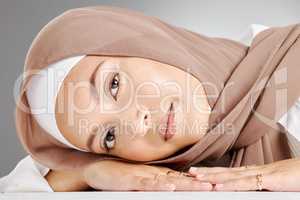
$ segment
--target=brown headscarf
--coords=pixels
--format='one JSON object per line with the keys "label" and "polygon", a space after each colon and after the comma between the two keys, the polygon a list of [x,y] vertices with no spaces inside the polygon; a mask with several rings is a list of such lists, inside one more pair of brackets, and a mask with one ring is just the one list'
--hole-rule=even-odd
{"label": "brown headscarf", "polygon": [[[146,16],[138,12],[114,7],[99,6],[81,8],[69,10],[53,20],[42,29],[33,42],[26,59],[24,73],[45,68],[50,64],[65,58],[78,55],[130,56],[151,59],[177,67],[193,75],[202,82],[210,104],[213,109],[210,119],[210,128],[206,135],[197,143],[184,149],[169,157],[161,160],[147,162],[147,164],[164,164],[174,168],[182,169],[198,163],[220,162],[228,166],[236,166],[267,163],[291,157],[285,136],[276,122],[298,98],[300,94],[300,86],[298,78],[300,74],[300,43],[299,39],[300,28],[299,24],[282,27],[270,28],[257,35],[249,48],[237,42],[226,39],[208,37],[166,23],[154,17]],[[19,137],[25,148],[35,160],[52,169],[69,169],[83,166],[89,163],[104,159],[124,159],[70,149],[57,141],[38,125],[30,113],[26,95],[26,86],[31,75],[27,75],[23,80],[16,110],[16,124]],[[285,91],[284,100],[277,97],[283,97],[281,91]]]}

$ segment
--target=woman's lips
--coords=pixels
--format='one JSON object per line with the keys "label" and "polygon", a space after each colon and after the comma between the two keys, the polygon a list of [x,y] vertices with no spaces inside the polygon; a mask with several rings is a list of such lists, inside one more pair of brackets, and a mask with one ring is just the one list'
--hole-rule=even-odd
{"label": "woman's lips", "polygon": [[163,138],[166,141],[170,139],[174,136],[176,131],[175,128],[175,118],[174,105],[175,104],[171,103],[168,113],[167,117],[163,120],[161,124],[159,125],[163,126],[159,128],[159,132],[160,134]]}

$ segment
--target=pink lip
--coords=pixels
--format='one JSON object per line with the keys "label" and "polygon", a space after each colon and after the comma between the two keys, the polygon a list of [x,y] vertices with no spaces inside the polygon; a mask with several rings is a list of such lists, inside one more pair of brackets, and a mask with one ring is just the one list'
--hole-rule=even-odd
{"label": "pink lip", "polygon": [[175,128],[175,119],[174,106],[172,102],[167,116],[161,125],[163,125],[164,126],[159,129],[160,136],[161,135],[165,141],[169,140],[170,139],[174,136],[176,131]]}

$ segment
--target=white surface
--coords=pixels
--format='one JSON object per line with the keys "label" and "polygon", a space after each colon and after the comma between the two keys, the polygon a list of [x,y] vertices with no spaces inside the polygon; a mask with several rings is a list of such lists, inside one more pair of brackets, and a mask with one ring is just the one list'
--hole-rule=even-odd
{"label": "white surface", "polygon": [[283,193],[269,192],[70,192],[66,193],[9,193],[0,195],[1,200],[15,199],[30,200],[51,200],[55,199],[70,200],[90,200],[94,199],[101,200],[105,200],[109,199],[112,200],[116,199],[125,200],[150,200],[157,199],[187,200],[191,199],[198,200],[213,200],[217,199],[226,200],[258,200],[262,199],[277,200],[291,200],[300,199],[300,193],[282,192]]}

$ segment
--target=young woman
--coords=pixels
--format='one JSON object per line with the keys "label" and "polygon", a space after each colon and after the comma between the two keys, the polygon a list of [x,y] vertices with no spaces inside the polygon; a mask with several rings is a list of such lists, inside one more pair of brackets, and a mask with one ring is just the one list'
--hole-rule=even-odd
{"label": "young woman", "polygon": [[[165,23],[155,18],[124,9],[103,6],[74,9],[66,12],[52,21],[40,32],[29,50],[25,64],[25,70],[16,112],[16,122],[20,140],[33,159],[51,170],[45,173],[47,182],[54,191],[75,191],[92,189],[101,190],[242,190],[297,190],[300,186],[291,184],[289,180],[294,174],[287,162],[298,163],[296,159],[276,163],[276,161],[294,158],[285,133],[289,130],[277,124],[298,99],[300,90],[297,78],[300,71],[298,66],[300,49],[299,37],[300,29],[299,25],[271,28],[259,33],[249,47],[237,42],[220,38],[211,38],[177,27]],[[286,186],[282,187],[271,187],[281,174],[275,172],[284,168]],[[189,168],[192,166],[222,166],[227,168]],[[264,167],[242,167],[249,165],[261,165]]]}

